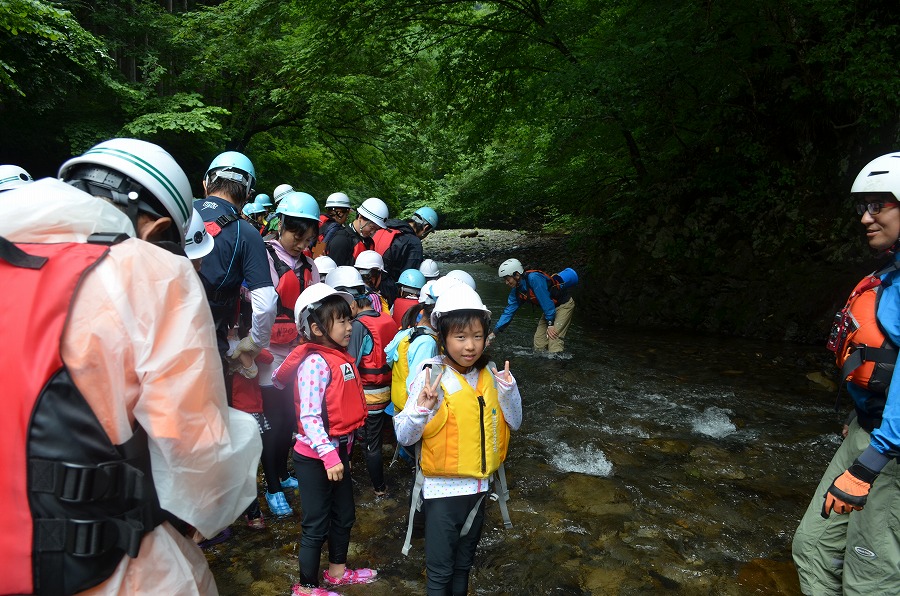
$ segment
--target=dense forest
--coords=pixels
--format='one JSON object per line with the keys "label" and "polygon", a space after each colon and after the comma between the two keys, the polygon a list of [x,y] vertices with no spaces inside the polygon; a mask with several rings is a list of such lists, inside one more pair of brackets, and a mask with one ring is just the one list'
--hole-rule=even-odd
{"label": "dense forest", "polygon": [[470,0],[226,0],[0,0],[0,163],[20,164],[37,176],[53,174],[63,159],[111,136],[133,136],[157,142],[174,154],[197,185],[210,158],[225,148],[245,151],[256,164],[261,192],[287,181],[319,198],[340,188],[356,199],[379,195],[401,213],[428,202],[440,211],[447,226],[507,227],[568,234],[564,253],[578,255],[589,275],[581,301],[613,323],[628,321],[783,339],[816,340],[825,334],[828,319],[857,276],[874,267],[865,249],[847,191],[857,171],[873,157],[900,147],[900,95],[896,91],[900,14],[894,1],[798,0],[501,0],[487,3]]}

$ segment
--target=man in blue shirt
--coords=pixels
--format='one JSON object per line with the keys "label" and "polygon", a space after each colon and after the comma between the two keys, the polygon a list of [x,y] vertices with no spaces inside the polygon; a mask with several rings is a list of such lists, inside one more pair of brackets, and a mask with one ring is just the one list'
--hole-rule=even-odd
{"label": "man in blue shirt", "polygon": [[897,502],[900,495],[900,474],[896,459],[900,454],[900,381],[894,382],[900,368],[895,366],[900,338],[900,198],[900,153],[892,153],[873,160],[859,173],[851,189],[869,246],[879,254],[889,257],[888,263],[859,284],[838,317],[828,347],[836,352],[856,413],[847,435],[825,471],[794,537],[792,551],[803,594],[900,594],[900,531]]}
{"label": "man in blue shirt", "polygon": [[228,330],[236,324],[242,282],[246,285],[252,307],[252,322],[248,337],[242,338],[229,358],[236,359],[243,351],[255,356],[262,349],[268,346],[272,327],[277,311],[277,297],[271,277],[265,244],[261,236],[251,223],[240,218],[240,209],[252,197],[255,180],[255,171],[249,159],[241,153],[230,151],[218,155],[210,165],[204,177],[203,183],[207,198],[193,202],[195,209],[199,212],[215,240],[213,251],[203,259],[200,273],[216,326],[218,348],[225,368],[226,386],[230,393],[228,378]]}
{"label": "man in blue shirt", "polygon": [[538,270],[525,270],[520,261],[513,258],[502,262],[498,274],[511,289],[508,299],[508,303],[488,340],[491,340],[509,324],[520,305],[529,302],[540,307],[544,313],[538,324],[534,337],[534,347],[536,351],[562,352],[564,348],[564,341],[574,310],[574,301],[566,290],[560,289],[550,276]]}

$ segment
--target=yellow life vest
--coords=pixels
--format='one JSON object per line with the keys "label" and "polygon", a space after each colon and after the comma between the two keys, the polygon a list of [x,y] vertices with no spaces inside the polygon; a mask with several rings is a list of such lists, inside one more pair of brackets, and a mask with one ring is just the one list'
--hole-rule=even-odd
{"label": "yellow life vest", "polygon": [[444,394],[442,403],[436,414],[426,425],[423,433],[420,465],[425,476],[488,478],[506,458],[510,432],[500,407],[497,386],[488,366],[482,369],[478,377],[477,388],[472,388],[463,376],[447,365],[442,376],[441,384]]}
{"label": "yellow life vest", "polygon": [[396,411],[399,412],[403,409],[408,398],[407,382],[410,373],[408,355],[410,346],[414,340],[422,335],[429,333],[422,327],[415,327],[407,336],[403,338],[397,346],[397,359],[392,366],[391,399]]}

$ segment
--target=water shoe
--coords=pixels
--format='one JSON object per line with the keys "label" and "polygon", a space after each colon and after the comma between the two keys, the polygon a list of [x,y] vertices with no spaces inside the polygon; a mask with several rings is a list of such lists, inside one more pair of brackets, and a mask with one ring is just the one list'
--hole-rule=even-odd
{"label": "water shoe", "polygon": [[355,570],[346,568],[343,575],[340,579],[334,578],[329,574],[327,568],[323,573],[323,578],[326,584],[333,586],[339,586],[361,584],[366,584],[374,582],[377,578],[377,571],[366,568],[362,568]]}
{"label": "water shoe", "polygon": [[293,511],[286,499],[286,498],[283,492],[280,491],[273,494],[266,492],[266,500],[272,514],[278,517],[288,516],[293,514]]}

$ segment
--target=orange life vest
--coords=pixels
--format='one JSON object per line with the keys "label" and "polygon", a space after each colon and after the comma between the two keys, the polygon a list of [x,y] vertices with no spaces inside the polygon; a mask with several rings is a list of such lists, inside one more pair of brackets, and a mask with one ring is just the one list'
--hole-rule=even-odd
{"label": "orange life vest", "polygon": [[[568,301],[568,296],[560,287],[559,282],[552,276],[543,271],[534,269],[525,271],[523,276],[533,273],[537,273],[543,276],[547,281],[550,298],[555,306],[559,306],[561,299],[563,304]],[[519,300],[523,302],[529,302],[540,307],[540,304],[536,297],[529,281],[527,292],[522,291],[517,285],[516,290],[516,294]]]}
{"label": "orange life vest", "polygon": [[842,378],[874,393],[886,393],[891,380],[897,356],[897,347],[884,334],[877,320],[877,306],[881,291],[881,282],[880,275],[896,267],[892,264],[890,268],[873,273],[860,281],[851,293],[844,308],[836,314],[831,334],[827,345],[828,349],[835,352],[837,365],[841,370]]}

